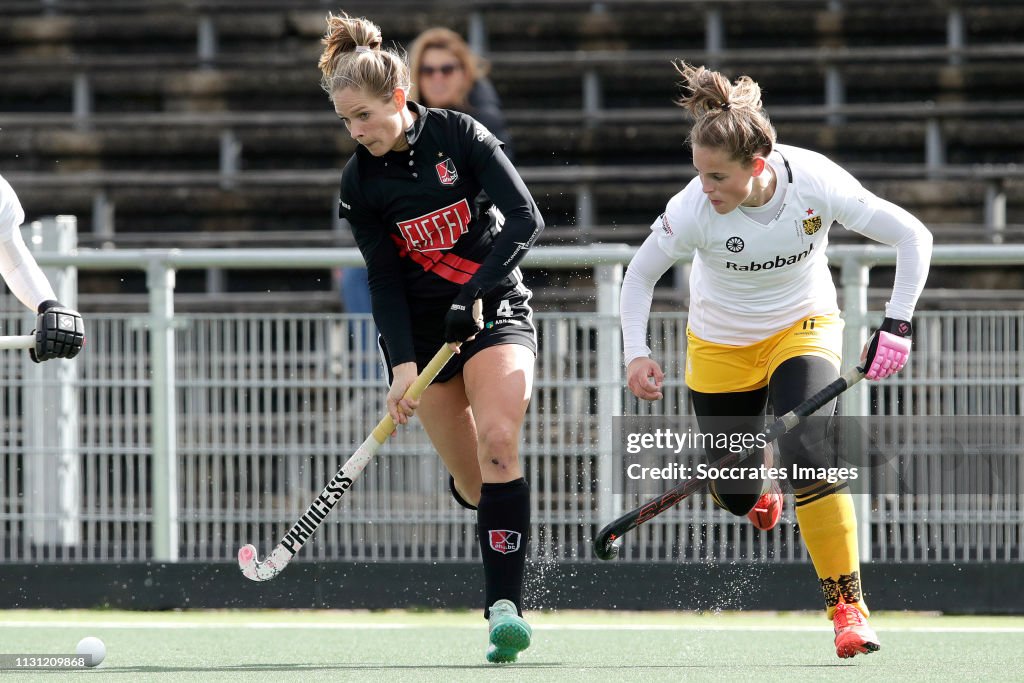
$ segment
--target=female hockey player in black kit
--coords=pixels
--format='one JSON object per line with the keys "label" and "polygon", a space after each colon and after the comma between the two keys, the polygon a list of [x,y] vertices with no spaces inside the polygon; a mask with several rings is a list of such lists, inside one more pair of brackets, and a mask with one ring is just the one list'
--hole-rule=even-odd
{"label": "female hockey player in black kit", "polygon": [[[491,133],[467,114],[426,108],[407,99],[411,75],[402,55],[383,47],[380,29],[370,20],[328,15],[321,59],[322,83],[339,116],[359,146],[342,173],[340,213],[349,221],[367,266],[373,313],[390,378],[386,409],[400,425],[416,412],[450,473],[451,493],[462,506],[476,510],[484,571],[489,635],[488,662],[511,662],[530,644],[531,630],[521,616],[523,576],[530,521],[530,494],[518,456],[520,433],[532,389],[536,344],[529,297],[517,266],[544,227],[542,217],[529,191]],[[402,398],[419,371],[445,342],[459,350],[418,402]],[[483,300],[483,320],[473,318],[474,301]]]}

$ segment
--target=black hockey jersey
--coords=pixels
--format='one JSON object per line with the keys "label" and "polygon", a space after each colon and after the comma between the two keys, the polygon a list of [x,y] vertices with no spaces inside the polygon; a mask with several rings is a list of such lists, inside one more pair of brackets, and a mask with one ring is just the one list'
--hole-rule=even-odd
{"label": "black hockey jersey", "polygon": [[442,315],[462,286],[470,287],[480,297],[500,286],[513,287],[522,279],[515,269],[544,227],[538,207],[507,157],[500,150],[501,144],[488,130],[468,115],[446,110],[428,109],[410,101],[407,106],[418,116],[407,134],[410,149],[375,157],[360,145],[343,170],[339,214],[350,222],[356,241],[367,264],[374,318],[383,335],[395,364],[415,359],[410,338],[419,314]]}

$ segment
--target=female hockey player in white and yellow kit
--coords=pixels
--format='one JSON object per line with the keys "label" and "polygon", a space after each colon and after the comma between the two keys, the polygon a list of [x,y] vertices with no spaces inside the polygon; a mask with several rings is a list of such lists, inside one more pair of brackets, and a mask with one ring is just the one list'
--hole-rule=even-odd
{"label": "female hockey player in white and yellow kit", "polygon": [[[843,325],[825,251],[832,222],[898,249],[895,283],[884,321],[865,346],[863,360],[867,379],[882,379],[901,369],[909,356],[912,314],[927,276],[932,238],[922,223],[902,209],[867,192],[854,177],[821,154],[776,143],[776,133],[762,107],[759,86],[746,76],[732,83],[719,73],[679,63],[685,95],[678,101],[695,119],[689,138],[697,177],[672,198],[630,264],[622,288],[621,315],[628,386],[639,399],[660,400],[664,375],[645,342],[654,284],[679,259],[693,254],[685,377],[702,432],[734,431],[755,434],[760,431],[769,397],[775,414],[784,414],[839,376]],[[845,658],[879,649],[879,638],[866,622],[869,612],[862,595],[854,508],[846,483],[814,479],[792,479],[797,520],[824,594],[828,616],[834,621],[836,654]],[[709,486],[715,503],[737,515],[747,515],[758,529],[774,528],[782,509],[782,496],[776,481],[716,480]],[[788,464],[819,469],[824,465],[821,447],[828,419],[806,423],[778,441],[782,459]],[[834,412],[835,400],[818,413],[827,417]],[[708,449],[708,457],[714,461],[726,453]]]}

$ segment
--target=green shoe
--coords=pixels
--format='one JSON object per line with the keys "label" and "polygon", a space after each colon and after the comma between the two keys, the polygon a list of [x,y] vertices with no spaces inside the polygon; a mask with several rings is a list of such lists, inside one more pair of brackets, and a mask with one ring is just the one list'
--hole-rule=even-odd
{"label": "green shoe", "polygon": [[502,599],[495,602],[489,609],[489,646],[486,653],[487,661],[493,663],[508,663],[516,661],[519,652],[528,648],[530,644],[532,635],[532,629],[522,617],[518,616],[518,610],[514,603],[506,599]]}

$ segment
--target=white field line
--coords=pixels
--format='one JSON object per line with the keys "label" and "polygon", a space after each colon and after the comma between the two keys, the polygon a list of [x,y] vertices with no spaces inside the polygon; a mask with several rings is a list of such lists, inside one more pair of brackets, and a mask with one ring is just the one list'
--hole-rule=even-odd
{"label": "white field line", "polygon": [[[401,630],[423,628],[437,629],[442,628],[480,630],[484,624],[471,624],[353,623],[349,622],[329,623],[301,623],[293,622],[215,623],[176,621],[164,623],[152,622],[65,620],[43,621],[0,620],[0,628],[41,628],[139,629],[158,630],[205,629],[301,630]],[[549,631],[675,631],[691,632],[708,631],[737,632],[763,632],[768,624],[762,623],[757,625],[729,624],[622,624],[610,625],[588,624],[546,624],[532,625],[534,630]],[[977,626],[952,627],[902,626],[887,627],[883,624],[877,629],[882,632],[933,633],[1024,633],[1024,623],[1020,626],[991,627]],[[830,630],[827,623],[820,626],[788,625],[769,625],[772,632],[817,632]]]}

